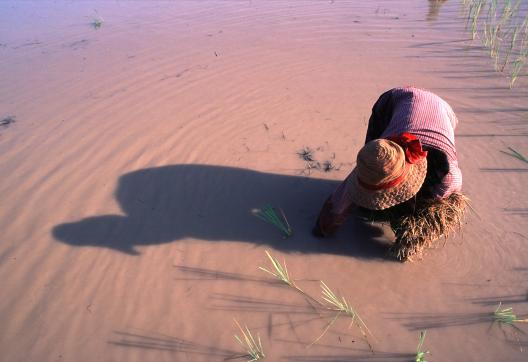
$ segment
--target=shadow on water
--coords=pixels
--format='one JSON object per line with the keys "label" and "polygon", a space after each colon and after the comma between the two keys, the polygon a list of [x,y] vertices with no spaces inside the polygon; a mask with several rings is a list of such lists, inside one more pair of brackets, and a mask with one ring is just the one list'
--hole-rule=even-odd
{"label": "shadow on water", "polygon": [[480,168],[480,171],[485,172],[490,172],[507,173],[505,172],[512,173],[523,173],[528,172],[528,168]]}
{"label": "shadow on water", "polygon": [[321,355],[299,356],[292,355],[287,357],[287,361],[302,362],[347,362],[351,361],[360,362],[381,362],[385,361],[400,362],[406,362],[415,360],[416,356],[414,354],[406,353],[399,353],[376,351],[374,355],[366,350],[364,353],[333,355]]}
{"label": "shadow on water", "polygon": [[437,314],[419,313],[392,313],[391,319],[404,321],[403,325],[410,331],[414,331],[452,327],[457,326],[464,326],[487,323],[491,324],[493,322],[492,313],[441,313]]}
{"label": "shadow on water", "polygon": [[209,346],[166,335],[145,335],[133,333],[117,331],[113,333],[115,338],[107,342],[110,344],[116,346],[138,348],[152,350],[179,352],[189,354],[193,354],[205,356],[209,358],[215,358],[215,360],[225,360],[238,354],[236,351],[218,348],[219,347]]}
{"label": "shadow on water", "polygon": [[[352,218],[335,238],[320,240],[311,235],[311,229],[324,200],[339,185],[337,181],[265,173],[244,169],[203,165],[172,165],[135,171],[119,177],[115,196],[124,214],[92,216],[78,221],[56,225],[51,232],[57,240],[72,246],[87,246],[106,247],[132,255],[139,255],[136,246],[152,245],[171,242],[186,238],[195,238],[212,242],[227,240],[269,245],[277,249],[288,251],[315,252],[351,255],[366,258],[385,258],[387,238],[380,238],[384,233],[380,227]],[[275,229],[253,215],[250,211],[268,204],[282,207],[294,231],[294,236],[283,240]]]}
{"label": "shadow on water", "polygon": [[199,282],[224,280],[242,282],[253,282],[273,286],[283,286],[282,282],[275,279],[271,279],[267,277],[256,277],[240,273],[227,272],[211,269],[181,265],[174,265],[173,267],[186,276],[174,278],[174,280],[195,281]]}

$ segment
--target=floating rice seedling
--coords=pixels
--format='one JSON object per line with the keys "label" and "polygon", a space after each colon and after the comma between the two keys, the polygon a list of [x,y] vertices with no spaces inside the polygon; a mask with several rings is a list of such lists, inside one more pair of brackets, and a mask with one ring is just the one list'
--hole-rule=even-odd
{"label": "floating rice seedling", "polygon": [[509,79],[510,88],[512,88],[525,66],[528,55],[525,49],[528,36],[528,15],[524,15],[524,21],[520,22],[520,10],[521,0],[504,0],[499,4],[499,0],[464,0],[463,3],[467,12],[466,28],[470,31],[473,39],[480,38],[483,45],[489,50],[489,55],[493,61],[495,71],[500,72],[507,72]]}
{"label": "floating rice seedling", "polygon": [[324,161],[322,165],[322,170],[325,172],[329,172],[334,170],[338,170],[339,168],[334,165],[333,161],[329,160],[325,161]]}
{"label": "floating rice seedling", "polygon": [[271,262],[273,267],[273,272],[263,267],[259,267],[259,269],[265,271],[284,283],[292,287],[297,288],[294,282],[290,277],[287,268],[285,260],[283,261],[285,265],[281,265],[281,263],[266,250],[265,252]]}
{"label": "floating rice seedling", "polygon": [[327,304],[327,308],[337,312],[336,316],[329,322],[321,335],[309,345],[314,344],[321,339],[335,322],[341,314],[343,314],[351,318],[349,328],[354,324],[360,331],[372,352],[373,349],[368,339],[367,333],[371,335],[370,331],[357,312],[347,301],[343,296],[338,296],[321,280],[322,298]]}
{"label": "floating rice seedling", "polygon": [[6,116],[0,120],[0,126],[2,126],[6,127],[10,125],[11,124],[16,122],[16,118],[13,116]]}
{"label": "floating rice seedling", "polygon": [[287,238],[293,235],[293,231],[289,224],[287,219],[282,209],[272,207],[268,205],[260,209],[255,209],[251,211],[254,215],[276,227],[283,235],[284,238]]}
{"label": "floating rice seedling", "polygon": [[528,323],[528,319],[519,319],[513,312],[512,308],[505,308],[501,309],[501,303],[499,303],[499,305],[495,311],[494,310],[493,317],[494,321],[502,325],[503,324],[514,326],[514,323]]}
{"label": "floating rice seedling", "polygon": [[95,10],[96,16],[92,21],[90,24],[94,29],[99,29],[102,25],[104,21],[102,17],[98,14],[97,10]]}
{"label": "floating rice seedling", "polygon": [[350,327],[354,324],[359,329],[372,352],[373,349],[368,339],[367,333],[372,336],[370,331],[357,312],[347,301],[343,296],[338,296],[322,281],[320,281],[322,292],[322,298],[325,303],[320,302],[306,293],[299,287],[296,284],[289,274],[285,260],[284,260],[282,264],[266,250],[266,254],[272,264],[272,270],[261,267],[258,268],[273,276],[280,281],[296,290],[309,299],[325,309],[329,311],[337,312],[337,313],[324,329],[321,335],[311,343],[308,347],[318,342],[326,333],[331,326],[335,323],[339,316],[343,314],[351,318]]}
{"label": "floating rice seedling", "polygon": [[508,149],[512,152],[500,151],[503,153],[516,158],[523,162],[528,163],[528,158],[527,158],[520,153],[515,150],[511,147],[508,147]]}
{"label": "floating rice seedling", "polygon": [[249,362],[260,360],[265,358],[265,356],[260,337],[258,334],[256,340],[253,336],[251,332],[247,326],[243,329],[236,319],[235,322],[240,330],[242,336],[234,335],[236,341],[244,348],[247,353],[244,357],[247,357]]}
{"label": "floating rice seedling", "polygon": [[264,271],[273,276],[280,281],[296,290],[312,301],[313,301],[320,305],[321,303],[306,293],[299,287],[298,287],[294,281],[290,276],[288,272],[285,260],[283,260],[283,266],[279,260],[274,257],[266,250],[265,252],[272,264],[272,270],[267,269],[263,267],[259,267],[260,270]]}
{"label": "floating rice seedling", "polygon": [[103,22],[103,20],[101,19],[95,19],[91,22],[91,26],[96,29],[100,28],[102,26]]}
{"label": "floating rice seedling", "polygon": [[297,152],[297,155],[302,159],[305,161],[309,162],[313,162],[315,161],[314,156],[314,150],[308,147],[304,147],[303,149]]}
{"label": "floating rice seedling", "polygon": [[425,358],[426,355],[430,354],[430,351],[422,351],[422,349],[426,334],[426,331],[422,331],[420,332],[419,343],[417,347],[415,362],[427,362]]}

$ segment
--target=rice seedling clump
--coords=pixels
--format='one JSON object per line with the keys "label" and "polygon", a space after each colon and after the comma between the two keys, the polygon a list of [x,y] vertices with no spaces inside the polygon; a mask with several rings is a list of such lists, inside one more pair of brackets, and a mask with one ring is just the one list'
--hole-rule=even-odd
{"label": "rice seedling clump", "polygon": [[269,205],[260,209],[256,209],[252,210],[252,213],[264,221],[272,225],[280,231],[284,238],[287,238],[293,235],[293,231],[287,219],[285,214],[281,208],[275,208]]}
{"label": "rice seedling clump", "polygon": [[235,340],[245,349],[246,353],[243,357],[247,357],[249,362],[260,360],[265,358],[265,356],[262,345],[261,340],[259,335],[257,333],[256,340],[247,326],[242,327],[236,319],[235,322],[241,332],[241,336],[235,335]]}
{"label": "rice seedling clump", "polygon": [[422,351],[422,349],[426,334],[426,331],[420,331],[419,343],[416,350],[416,355],[415,362],[427,362],[425,358],[426,355],[431,353],[427,350],[428,351]]}
{"label": "rice seedling clump", "polygon": [[413,210],[404,209],[399,212],[394,212],[389,215],[390,225],[396,237],[395,243],[390,249],[389,253],[401,261],[411,260],[421,257],[425,248],[432,247],[435,241],[441,237],[447,237],[454,232],[461,229],[464,220],[464,216],[468,205],[469,199],[461,193],[454,193],[444,199],[428,199],[421,201]]}
{"label": "rice seedling clump", "polygon": [[494,310],[493,317],[494,321],[500,324],[504,324],[512,326],[516,323],[528,323],[528,319],[520,319],[513,313],[513,309],[511,307],[507,308],[503,308],[501,309],[502,304],[500,302],[499,305],[495,311]]}

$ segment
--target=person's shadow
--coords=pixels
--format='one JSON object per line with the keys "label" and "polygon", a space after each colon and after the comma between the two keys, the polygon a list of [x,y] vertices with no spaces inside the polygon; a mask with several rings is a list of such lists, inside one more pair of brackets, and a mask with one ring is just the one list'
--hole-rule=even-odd
{"label": "person's shadow", "polygon": [[[73,246],[90,246],[107,247],[133,255],[139,254],[135,247],[171,242],[186,238],[192,238],[210,241],[239,241],[260,244],[268,244],[274,248],[289,251],[337,253],[367,258],[385,258],[387,240],[382,229],[371,224],[352,218],[333,238],[320,240],[311,235],[311,229],[324,200],[338,186],[338,181],[325,180],[299,176],[287,176],[229,167],[201,165],[173,165],[139,170],[123,175],[119,179],[115,196],[125,215],[103,215],[90,217],[74,222],[61,224],[54,227],[52,233],[57,240]],[[275,228],[255,216],[251,211],[266,205],[282,207],[294,231],[293,237],[283,239]]]}

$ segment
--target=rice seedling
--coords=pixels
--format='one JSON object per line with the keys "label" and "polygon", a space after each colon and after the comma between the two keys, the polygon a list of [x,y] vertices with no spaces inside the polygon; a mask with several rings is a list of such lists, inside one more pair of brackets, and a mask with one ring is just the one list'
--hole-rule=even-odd
{"label": "rice seedling", "polygon": [[359,329],[372,352],[373,349],[368,339],[367,333],[372,335],[370,331],[357,312],[351,305],[349,305],[345,297],[336,295],[323,281],[320,281],[322,292],[322,298],[327,304],[327,308],[337,312],[336,316],[329,322],[319,337],[309,345],[312,345],[319,341],[324,336],[328,330],[335,322],[341,314],[343,314],[351,318],[349,329],[353,324]]}
{"label": "rice seedling", "polygon": [[301,172],[304,174],[310,175],[312,170],[320,170],[321,166],[319,162],[315,162],[315,161],[313,162],[306,162],[304,170]]}
{"label": "rice seedling", "polygon": [[266,254],[271,262],[273,268],[271,270],[260,266],[259,269],[273,276],[280,281],[301,293],[305,297],[323,307],[328,311],[337,312],[337,313],[324,329],[321,335],[312,342],[308,347],[318,342],[326,333],[331,326],[335,323],[339,316],[343,314],[351,318],[349,328],[354,324],[359,329],[372,352],[373,349],[368,339],[367,333],[372,335],[370,331],[357,312],[347,301],[343,296],[338,296],[322,281],[320,281],[322,292],[322,298],[325,303],[320,302],[302,290],[289,275],[285,260],[284,260],[282,265],[279,260],[274,257],[266,250]]}
{"label": "rice seedling", "polygon": [[499,303],[499,305],[493,314],[493,320],[501,325],[504,324],[512,326],[514,326],[514,323],[528,323],[528,319],[519,319],[513,312],[512,308],[505,308],[501,309],[502,303]]}
{"label": "rice seedling", "polygon": [[513,64],[510,76],[510,85],[509,83],[510,88],[513,88],[513,86],[517,79],[523,67],[524,67],[525,61],[524,59],[517,59]]}
{"label": "rice seedling", "polygon": [[515,150],[511,147],[508,147],[508,149],[512,152],[500,151],[505,154],[516,158],[523,162],[528,163],[528,158],[527,158],[523,155]]}
{"label": "rice seedling", "polygon": [[273,267],[273,272],[263,267],[259,267],[259,269],[264,271],[270,274],[282,282],[294,288],[298,288],[290,277],[287,268],[285,260],[283,260],[284,264],[283,266],[275,257],[273,257],[266,249],[265,252],[271,262]]}
{"label": "rice seedling", "polygon": [[247,354],[243,357],[247,357],[249,362],[260,360],[265,358],[265,356],[260,337],[257,333],[256,340],[253,336],[251,332],[247,326],[243,329],[236,319],[235,320],[236,324],[240,330],[241,333],[241,337],[235,334],[234,337],[237,342],[244,348]]}
{"label": "rice seedling", "polygon": [[504,62],[501,68],[501,72],[503,72],[505,68],[509,61],[509,59],[514,48],[517,38],[519,30],[519,26],[514,28],[512,36],[510,40],[510,45],[507,51]]}
{"label": "rice seedling", "polygon": [[420,334],[419,341],[416,352],[416,356],[415,361],[418,362],[427,362],[425,358],[426,354],[430,354],[430,351],[422,351],[422,349],[426,334],[426,331],[421,331]]}
{"label": "rice seedling", "polygon": [[287,238],[293,235],[293,231],[282,209],[272,207],[268,205],[260,209],[256,209],[252,210],[252,213],[259,218],[272,225],[280,231],[284,238]]}
{"label": "rice seedling", "polygon": [[333,170],[338,170],[338,169],[331,160],[326,160],[328,161],[324,161],[322,165],[322,170],[325,172],[329,172]]}
{"label": "rice seedling", "polygon": [[304,147],[303,149],[297,152],[297,155],[303,160],[309,162],[313,162],[315,161],[314,156],[314,150],[308,147]]}
{"label": "rice seedling", "polygon": [[274,257],[266,250],[265,252],[267,256],[271,262],[273,268],[270,270],[259,266],[259,269],[273,276],[280,281],[294,289],[310,300],[316,303],[320,305],[322,304],[314,298],[309,295],[300,288],[290,276],[287,269],[286,260],[282,260],[284,265],[282,265],[279,260]]}
{"label": "rice seedling", "polygon": [[[519,16],[521,0],[505,0],[499,3],[499,0],[470,0],[463,2],[467,12],[466,28],[471,31],[472,39],[479,37],[479,33],[483,45],[488,49],[489,55],[493,61],[495,71],[502,72],[509,68],[509,83],[511,89],[514,85],[526,63],[527,56],[524,50],[526,40],[528,37],[528,16],[526,16],[523,22],[519,24]],[[517,58],[512,59],[514,53]]]}
{"label": "rice seedling", "polygon": [[474,0],[470,5],[469,12],[469,16],[468,21],[470,18],[471,22],[471,27],[472,39],[475,39],[477,32],[477,26],[479,17],[486,0]]}
{"label": "rice seedling", "polygon": [[371,334],[368,328],[361,318],[357,312],[346,300],[343,296],[338,296],[321,280],[322,296],[323,300],[325,300],[333,310],[343,313],[348,316],[352,319],[351,324],[356,324],[359,329],[364,333],[365,331]]}
{"label": "rice seedling", "polygon": [[94,9],[96,16],[95,16],[90,24],[94,29],[99,29],[102,25],[104,21],[104,19],[98,14],[97,10]]}
{"label": "rice seedling", "polygon": [[0,120],[0,126],[6,127],[10,125],[11,124],[16,122],[16,118],[13,116],[6,116]]}
{"label": "rice seedling", "polygon": [[91,26],[95,29],[97,29],[101,27],[103,23],[103,20],[101,19],[95,19],[91,22]]}

